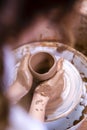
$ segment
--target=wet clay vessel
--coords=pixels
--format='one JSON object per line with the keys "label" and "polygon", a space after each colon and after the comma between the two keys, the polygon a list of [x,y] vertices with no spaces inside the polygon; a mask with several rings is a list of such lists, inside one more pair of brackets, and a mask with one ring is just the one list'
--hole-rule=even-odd
{"label": "wet clay vessel", "polygon": [[42,51],[43,52],[38,52],[32,55],[31,56],[29,60],[29,67],[31,72],[34,77],[40,81],[42,81],[46,80],[50,78],[56,73],[57,69],[57,60],[56,59],[51,53]]}

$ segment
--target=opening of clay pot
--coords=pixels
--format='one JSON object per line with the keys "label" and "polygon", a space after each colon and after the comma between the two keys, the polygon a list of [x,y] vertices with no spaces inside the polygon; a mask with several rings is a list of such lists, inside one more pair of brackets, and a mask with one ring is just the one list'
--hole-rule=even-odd
{"label": "opening of clay pot", "polygon": [[33,54],[30,58],[29,63],[29,67],[34,77],[35,77],[40,80],[44,80],[48,79],[53,76],[56,71],[56,61],[55,57],[51,54],[47,52],[40,52]]}

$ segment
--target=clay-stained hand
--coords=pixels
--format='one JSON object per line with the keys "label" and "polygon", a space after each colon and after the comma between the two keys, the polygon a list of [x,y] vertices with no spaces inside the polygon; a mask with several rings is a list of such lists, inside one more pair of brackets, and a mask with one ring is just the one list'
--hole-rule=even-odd
{"label": "clay-stained hand", "polygon": [[28,65],[29,58],[29,54],[26,54],[22,59],[20,65],[18,69],[16,80],[9,88],[8,92],[7,93],[8,98],[13,102],[11,103],[16,103],[17,102],[25,95],[26,95],[31,88],[33,80],[33,78],[29,70]]}
{"label": "clay-stained hand", "polygon": [[21,63],[19,69],[18,69],[16,81],[18,82],[28,90],[30,90],[31,86],[32,86],[33,78],[29,69],[28,64],[30,55],[27,54],[22,58]]}
{"label": "clay-stained hand", "polygon": [[45,81],[39,85],[37,87],[35,91],[36,92],[44,96],[45,96],[49,97],[50,101],[54,100],[54,99],[59,97],[60,96],[62,91],[64,87],[64,75],[63,64],[63,60],[64,62],[63,58],[61,58],[59,59],[57,65],[58,63],[57,68],[57,73],[50,79],[46,81]]}
{"label": "clay-stained hand", "polygon": [[31,104],[30,110],[29,112],[31,115],[32,116],[37,119],[41,121],[44,121],[44,119],[46,112],[46,108],[48,105],[49,104],[52,102],[54,102],[55,98],[61,97],[60,96],[64,86],[64,80],[63,76],[64,70],[62,69],[63,65],[63,59],[61,59],[63,58],[59,59],[57,69],[57,73],[50,79],[46,81],[45,81],[39,85],[37,87],[35,90]]}

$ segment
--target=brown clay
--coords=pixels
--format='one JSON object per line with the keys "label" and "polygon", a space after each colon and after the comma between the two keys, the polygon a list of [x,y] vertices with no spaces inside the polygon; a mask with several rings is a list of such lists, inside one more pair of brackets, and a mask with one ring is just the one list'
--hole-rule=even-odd
{"label": "brown clay", "polygon": [[41,81],[46,80],[50,78],[56,73],[57,69],[57,63],[55,57],[51,54],[47,52],[40,52],[33,54],[30,58],[29,63],[29,67],[32,74],[35,78]]}
{"label": "brown clay", "polygon": [[33,78],[30,72],[28,67],[28,63],[29,55],[28,54],[26,55],[22,58],[20,66],[18,70],[17,75],[16,81],[14,81],[14,83],[10,86],[8,91],[7,94],[8,98],[13,102],[11,103],[16,103],[17,102],[25,95],[26,95],[31,88],[33,80]]}
{"label": "brown clay", "polygon": [[61,94],[63,90],[64,86],[64,82],[63,75],[64,72],[62,68],[63,63],[63,59],[61,57],[59,61],[58,59],[57,72],[55,75],[55,76],[39,85],[37,87],[35,91],[36,92],[44,96],[49,97],[49,101],[47,105],[46,112],[46,114],[51,114],[59,105],[62,101],[61,98]]}

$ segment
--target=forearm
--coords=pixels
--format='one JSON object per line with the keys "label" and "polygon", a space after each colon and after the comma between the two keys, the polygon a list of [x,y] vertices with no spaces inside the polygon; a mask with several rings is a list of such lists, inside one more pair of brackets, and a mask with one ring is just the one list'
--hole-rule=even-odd
{"label": "forearm", "polygon": [[27,91],[26,87],[22,86],[19,82],[15,81],[12,85],[12,86],[9,87],[7,94],[7,96],[9,99],[13,104],[18,102],[22,97],[28,93],[28,89]]}
{"label": "forearm", "polygon": [[43,122],[44,122],[45,112],[46,106],[48,102],[49,98],[50,97],[46,97],[40,94],[35,92],[33,98],[33,100],[32,100],[30,109],[29,114],[33,117]]}

